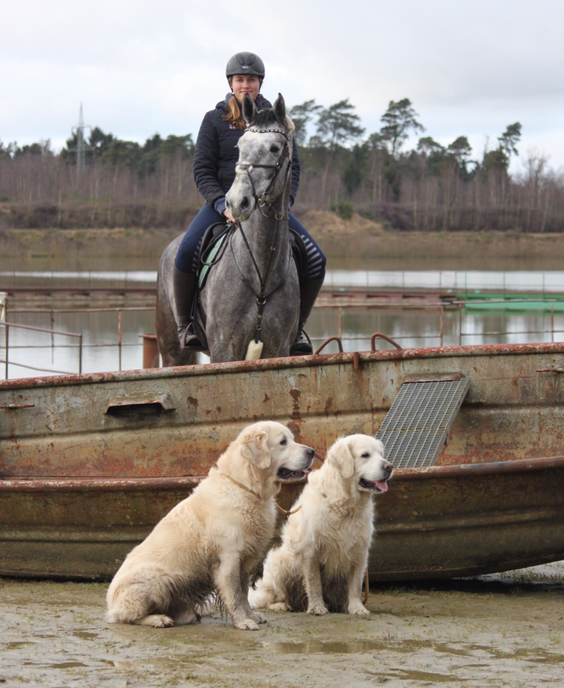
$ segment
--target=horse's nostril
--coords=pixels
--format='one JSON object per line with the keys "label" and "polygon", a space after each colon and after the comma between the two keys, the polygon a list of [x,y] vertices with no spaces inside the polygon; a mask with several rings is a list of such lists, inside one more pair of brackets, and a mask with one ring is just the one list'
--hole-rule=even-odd
{"label": "horse's nostril", "polygon": [[248,208],[249,204],[249,201],[247,197],[244,197],[241,202],[241,208],[244,209]]}

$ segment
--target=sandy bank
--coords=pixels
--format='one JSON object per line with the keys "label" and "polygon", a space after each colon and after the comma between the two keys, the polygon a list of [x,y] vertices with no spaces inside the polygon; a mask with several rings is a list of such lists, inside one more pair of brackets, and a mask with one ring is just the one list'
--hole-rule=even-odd
{"label": "sandy bank", "polygon": [[[343,220],[331,212],[309,211],[299,218],[318,241],[328,256],[351,257],[366,255],[382,258],[416,258],[425,259],[473,257],[551,259],[564,255],[564,234],[524,234],[513,232],[404,232],[386,229],[380,224],[356,215],[349,221]],[[183,231],[180,226],[167,229],[137,229],[133,228],[97,229],[8,229],[0,231],[0,258],[17,257],[77,255],[90,256],[155,257],[155,265],[162,251],[171,240]]]}

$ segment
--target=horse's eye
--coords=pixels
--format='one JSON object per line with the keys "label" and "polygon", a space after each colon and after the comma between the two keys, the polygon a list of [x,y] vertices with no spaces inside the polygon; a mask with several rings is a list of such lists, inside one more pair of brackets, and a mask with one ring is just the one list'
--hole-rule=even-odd
{"label": "horse's eye", "polygon": [[280,148],[277,146],[276,145],[272,145],[270,148],[270,152],[274,154],[278,154],[280,152]]}
{"label": "horse's eye", "polygon": [[284,438],[280,441],[280,445],[285,445],[287,444],[287,440],[288,439]]}
{"label": "horse's eye", "polygon": [[368,451],[367,453],[366,451],[361,454],[361,458],[369,458],[370,455]]}

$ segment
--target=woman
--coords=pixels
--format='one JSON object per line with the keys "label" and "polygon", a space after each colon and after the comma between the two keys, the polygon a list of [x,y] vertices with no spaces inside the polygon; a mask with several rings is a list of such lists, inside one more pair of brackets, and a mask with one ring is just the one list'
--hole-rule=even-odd
{"label": "woman", "polygon": [[[174,292],[180,341],[182,348],[200,350],[202,345],[192,330],[192,304],[197,286],[197,263],[198,249],[206,229],[212,224],[234,220],[226,208],[225,197],[235,178],[235,167],[238,160],[237,142],[244,132],[245,125],[240,108],[244,95],[248,93],[254,100],[258,110],[273,106],[259,93],[265,74],[264,62],[254,53],[241,52],[233,56],[227,63],[226,74],[231,91],[214,109],[205,115],[197,138],[194,160],[194,177],[198,189],[207,202],[190,224],[177,252],[174,273]],[[289,227],[300,234],[306,246],[308,261],[306,276],[301,286],[300,325],[297,337],[290,351],[291,355],[312,354],[312,347],[302,334],[303,327],[310,314],[324,279],[326,259],[320,248],[297,219],[289,212]],[[293,204],[299,186],[300,168],[297,148],[294,141],[292,157],[292,180],[289,205]]]}

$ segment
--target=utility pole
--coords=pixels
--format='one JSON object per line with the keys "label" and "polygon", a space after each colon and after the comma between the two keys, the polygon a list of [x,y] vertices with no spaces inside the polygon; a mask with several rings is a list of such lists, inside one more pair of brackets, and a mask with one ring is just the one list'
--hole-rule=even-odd
{"label": "utility pole", "polygon": [[86,144],[84,138],[84,130],[87,128],[91,128],[90,125],[84,125],[83,112],[83,107],[81,102],[79,113],[79,120],[78,125],[72,128],[72,133],[77,135],[77,146],[76,150],[77,160],[77,173],[79,176],[85,165],[85,154]]}

